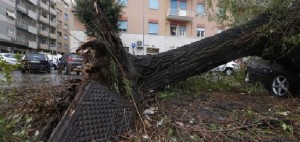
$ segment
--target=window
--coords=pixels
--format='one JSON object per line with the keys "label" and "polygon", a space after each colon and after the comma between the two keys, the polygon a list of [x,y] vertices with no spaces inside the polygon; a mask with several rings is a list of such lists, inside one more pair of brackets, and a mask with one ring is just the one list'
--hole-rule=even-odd
{"label": "window", "polygon": [[55,34],[56,33],[54,28],[50,28],[50,32],[51,34]]}
{"label": "window", "polygon": [[65,2],[64,5],[65,9],[68,9],[69,7],[68,3]]}
{"label": "window", "polygon": [[64,48],[67,49],[68,49],[68,45],[64,44]]}
{"label": "window", "polygon": [[61,15],[62,14],[62,10],[58,9],[57,10],[57,14]]}
{"label": "window", "polygon": [[62,44],[59,42],[58,41],[57,46],[58,48],[62,48]]}
{"label": "window", "polygon": [[49,18],[51,23],[55,23],[56,21],[56,20],[55,16],[50,15]]}
{"label": "window", "polygon": [[149,8],[152,9],[158,9],[158,0],[149,0]]}
{"label": "window", "polygon": [[56,45],[56,44],[55,40],[51,40],[50,43],[50,47],[55,47]]}
{"label": "window", "polygon": [[179,36],[186,36],[186,26],[184,25],[180,25],[179,28]]}
{"label": "window", "polygon": [[197,28],[197,37],[200,37],[204,38],[205,36],[205,29],[203,28]]}
{"label": "window", "polygon": [[181,1],[180,0],[179,5],[180,10],[187,10],[187,2],[185,1]]}
{"label": "window", "polygon": [[118,0],[119,4],[123,5],[124,6],[128,6],[128,0]]}
{"label": "window", "polygon": [[66,29],[68,29],[68,25],[66,24],[64,24],[64,29],[68,30]]}
{"label": "window", "polygon": [[43,44],[47,44],[47,40],[44,38],[40,38],[40,43]]}
{"label": "window", "polygon": [[205,5],[203,4],[198,4],[197,7],[197,14],[201,15],[205,15]]}
{"label": "window", "polygon": [[118,20],[119,30],[119,31],[123,32],[127,32],[128,22],[124,20],[120,20],[119,22]]}
{"label": "window", "polygon": [[158,23],[150,23],[148,24],[149,28],[148,26],[149,30],[149,34],[158,34]]}
{"label": "window", "polygon": [[174,36],[178,35],[177,34],[177,26],[175,25],[170,25],[170,34]]}
{"label": "window", "polygon": [[8,28],[7,31],[7,36],[10,37],[15,37],[15,30],[10,28]]}
{"label": "window", "polygon": [[57,31],[57,34],[60,38],[62,35],[63,34],[59,31]]}
{"label": "window", "polygon": [[68,35],[66,34],[64,34],[64,39],[67,40],[68,39]]}
{"label": "window", "polygon": [[62,25],[62,21],[58,20],[57,21],[58,25],[61,26]]}
{"label": "window", "polygon": [[64,20],[68,20],[68,14],[65,13],[64,16]]}
{"label": "window", "polygon": [[45,4],[47,4],[47,0],[40,0]]}

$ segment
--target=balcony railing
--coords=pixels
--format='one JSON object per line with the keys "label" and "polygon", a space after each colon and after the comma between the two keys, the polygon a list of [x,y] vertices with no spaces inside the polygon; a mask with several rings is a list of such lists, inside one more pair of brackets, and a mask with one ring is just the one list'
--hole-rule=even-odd
{"label": "balcony railing", "polygon": [[50,25],[53,27],[56,27],[57,25],[58,24],[54,21],[50,21]]}
{"label": "balcony railing", "polygon": [[32,49],[37,49],[37,42],[35,41],[29,41],[29,47],[34,48]]}
{"label": "balcony railing", "polygon": [[194,12],[190,10],[184,10],[177,8],[169,8],[167,12],[167,19],[172,20],[187,21],[192,21],[194,16]]}
{"label": "balcony railing", "polygon": [[46,10],[49,10],[49,8],[48,4],[46,4],[41,1],[40,0],[39,5],[40,7]]}
{"label": "balcony railing", "polygon": [[39,47],[37,48],[44,49],[49,49],[49,47],[48,43],[45,43],[39,42]]}
{"label": "balcony railing", "polygon": [[38,1],[39,0],[29,0],[32,4],[37,5]]}
{"label": "balcony railing", "polygon": [[37,28],[32,26],[28,26],[28,32],[32,33],[33,34],[37,34]]}
{"label": "balcony railing", "polygon": [[47,37],[49,36],[49,32],[46,30],[44,30],[40,29],[39,32],[40,35]]}
{"label": "balcony railing", "polygon": [[50,13],[54,15],[58,15],[57,14],[56,10],[50,7]]}
{"label": "balcony railing", "polygon": [[25,39],[18,37],[17,36],[16,41],[17,43],[23,45],[28,46],[29,45],[29,41]]}
{"label": "balcony railing", "polygon": [[17,21],[17,27],[24,30],[28,31],[28,24],[23,23],[19,21]]}
{"label": "balcony railing", "polygon": [[27,14],[28,14],[28,12],[27,8],[24,7],[20,5],[19,6],[18,4],[16,9],[21,12]]}
{"label": "balcony railing", "polygon": [[55,39],[57,38],[57,35],[54,33],[50,33],[50,38]]}
{"label": "balcony railing", "polygon": [[49,23],[48,17],[45,17],[41,15],[39,16],[39,20],[45,23]]}
{"label": "balcony railing", "polygon": [[28,16],[35,20],[37,20],[37,13],[31,10],[28,10]]}

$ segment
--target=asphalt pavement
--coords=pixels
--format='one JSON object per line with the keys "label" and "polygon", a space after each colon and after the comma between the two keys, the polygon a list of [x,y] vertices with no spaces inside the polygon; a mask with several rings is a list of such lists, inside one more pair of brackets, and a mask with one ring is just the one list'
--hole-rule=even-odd
{"label": "asphalt pavement", "polygon": [[20,86],[35,86],[54,85],[60,85],[68,81],[69,80],[77,79],[81,79],[82,77],[82,75],[76,75],[75,71],[73,74],[73,72],[69,75],[61,74],[57,74],[57,70],[52,70],[51,73],[23,73],[20,71],[14,71],[12,72],[13,82],[10,84],[9,85],[6,81],[5,74],[1,72],[0,73],[0,89],[13,87]]}

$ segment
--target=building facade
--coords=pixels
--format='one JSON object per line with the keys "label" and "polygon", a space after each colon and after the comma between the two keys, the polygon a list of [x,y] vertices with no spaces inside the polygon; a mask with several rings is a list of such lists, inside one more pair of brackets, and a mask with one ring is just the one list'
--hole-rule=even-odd
{"label": "building facade", "polygon": [[15,42],[16,38],[16,24],[15,26],[16,20],[16,16],[15,1],[13,0],[0,0],[0,27],[1,25],[0,32],[0,41],[4,44],[0,44],[0,52],[9,52],[13,50],[13,47],[9,46],[9,44],[11,44]]}
{"label": "building facade", "polygon": [[[30,51],[46,52],[54,54],[59,53],[64,53],[69,52],[69,46],[70,42],[69,37],[69,27],[68,29],[69,21],[68,17],[69,13],[69,2],[66,0],[0,0],[0,26],[5,28],[1,28],[0,33],[0,46],[1,52],[15,52],[24,53]],[[10,42],[13,44],[6,44]]]}
{"label": "building facade", "polygon": [[70,9],[71,7],[68,1],[62,0],[58,0],[57,3],[57,51],[63,53],[69,52],[70,50],[70,22]]}
{"label": "building facade", "polygon": [[[124,45],[128,52],[137,55],[141,55],[154,54],[174,49],[193,42],[198,41],[207,37],[212,36],[224,30],[225,29],[214,22],[209,22],[208,15],[206,12],[206,5],[204,0],[116,0],[116,2],[123,5],[123,13],[119,20],[120,37]],[[73,36],[83,40],[86,38],[83,30],[74,32],[71,30]],[[79,46],[77,40],[71,38],[71,44],[70,46],[74,48]],[[79,22],[75,20],[71,23]]]}
{"label": "building facade", "polygon": [[207,15],[205,7],[206,7],[204,0],[116,0],[124,6],[123,11],[124,13],[120,19],[119,24],[119,28],[121,32],[121,38],[125,47],[127,47],[130,53],[139,55],[154,54],[167,51],[202,39],[206,37],[212,36],[224,30],[223,28],[219,26],[214,22],[210,22]]}

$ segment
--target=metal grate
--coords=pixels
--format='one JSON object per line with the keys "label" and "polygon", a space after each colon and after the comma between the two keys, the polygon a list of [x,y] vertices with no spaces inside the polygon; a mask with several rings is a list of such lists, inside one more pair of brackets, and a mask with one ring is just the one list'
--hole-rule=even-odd
{"label": "metal grate", "polygon": [[133,123],[135,118],[135,112],[132,105],[127,102],[120,97],[111,92],[105,87],[94,81],[92,81],[86,85],[86,86],[83,94],[76,94],[82,96],[74,109],[69,108],[58,125],[52,133],[48,141],[63,142],[75,142],[98,141],[117,140],[119,135],[123,132],[129,129]]}

